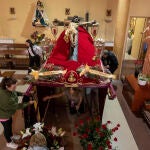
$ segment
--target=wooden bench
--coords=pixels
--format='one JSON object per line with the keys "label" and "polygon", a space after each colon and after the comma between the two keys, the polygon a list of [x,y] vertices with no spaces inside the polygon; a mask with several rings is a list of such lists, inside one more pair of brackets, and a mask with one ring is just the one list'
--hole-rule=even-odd
{"label": "wooden bench", "polygon": [[122,91],[123,95],[125,98],[128,104],[133,112],[137,112],[141,110],[144,104],[144,102],[148,100],[149,98],[150,100],[150,86],[148,84],[144,86],[142,86],[138,85],[137,79],[135,78],[133,74],[126,76],[126,80],[123,86],[123,90]]}
{"label": "wooden bench", "polygon": [[0,70],[0,77],[12,77],[15,73],[15,71],[7,71],[1,72]]}
{"label": "wooden bench", "polygon": [[10,49],[22,49],[23,48],[24,49],[28,47],[24,44],[16,43],[0,43],[0,49],[3,48],[5,48],[9,50]]}
{"label": "wooden bench", "polygon": [[14,43],[16,44],[9,43],[11,44],[5,43],[0,43],[0,67],[3,68],[8,68],[12,69],[13,68],[18,68],[20,69],[25,68],[23,69],[28,68],[29,62],[28,54],[26,45],[24,44],[18,44]]}

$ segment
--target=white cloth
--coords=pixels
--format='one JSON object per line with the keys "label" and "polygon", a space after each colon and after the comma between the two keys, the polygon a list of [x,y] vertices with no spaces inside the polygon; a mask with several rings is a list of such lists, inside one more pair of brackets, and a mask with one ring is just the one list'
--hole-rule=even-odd
{"label": "white cloth", "polygon": [[[43,51],[41,47],[36,45],[33,46],[33,51],[38,55],[41,57],[42,57],[43,53]],[[30,47],[28,49],[29,54],[32,56],[34,56],[34,55]]]}

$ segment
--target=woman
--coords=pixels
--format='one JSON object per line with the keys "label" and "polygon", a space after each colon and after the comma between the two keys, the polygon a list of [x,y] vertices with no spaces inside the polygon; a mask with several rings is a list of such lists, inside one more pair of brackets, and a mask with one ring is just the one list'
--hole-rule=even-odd
{"label": "woman", "polygon": [[64,91],[64,92],[48,96],[44,97],[43,100],[44,101],[46,101],[54,98],[58,98],[62,96],[65,96],[66,95],[69,101],[69,103],[70,113],[73,114],[78,113],[76,112],[83,113],[84,109],[83,98],[82,90],[78,88],[69,88]]}
{"label": "woman", "polygon": [[36,65],[36,69],[39,69],[40,67],[41,62],[41,58],[39,57],[42,57],[42,49],[38,46],[33,44],[31,40],[29,39],[27,40],[26,41],[26,45],[28,46],[29,60],[29,68],[28,73],[32,72],[31,71],[32,68],[33,70],[34,65]]}
{"label": "woman", "polygon": [[16,85],[17,81],[15,79],[11,78],[4,77],[1,83],[0,92],[0,98],[1,96],[0,103],[0,121],[4,128],[4,135],[7,141],[6,146],[12,148],[17,148],[18,145],[12,142],[11,137],[13,136],[12,131],[12,117],[18,108],[19,109],[23,108],[34,103],[34,101],[30,101],[27,103],[18,103],[18,96],[22,96],[22,93],[18,92],[15,91],[16,87]]}

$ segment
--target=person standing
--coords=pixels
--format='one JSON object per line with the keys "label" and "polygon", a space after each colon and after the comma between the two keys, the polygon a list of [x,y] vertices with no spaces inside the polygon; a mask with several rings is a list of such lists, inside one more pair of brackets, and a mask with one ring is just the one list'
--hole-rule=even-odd
{"label": "person standing", "polygon": [[7,147],[16,149],[18,146],[18,145],[12,142],[11,137],[13,136],[12,129],[12,117],[13,116],[17,109],[25,108],[25,107],[34,103],[34,101],[30,101],[26,103],[18,103],[18,96],[22,96],[23,94],[20,92],[16,92],[15,89],[16,91],[17,80],[12,78],[10,78],[4,77],[1,83],[0,92],[0,98],[1,96],[0,103],[0,121],[4,128],[4,135],[6,139],[7,143],[6,144]]}
{"label": "person standing", "polygon": [[26,40],[26,45],[28,46],[29,60],[29,66],[28,73],[32,72],[31,71],[31,68],[32,70],[35,64],[37,70],[38,69],[39,69],[41,64],[41,60],[42,54],[43,53],[41,48],[38,46],[33,44],[31,40],[29,39]]}

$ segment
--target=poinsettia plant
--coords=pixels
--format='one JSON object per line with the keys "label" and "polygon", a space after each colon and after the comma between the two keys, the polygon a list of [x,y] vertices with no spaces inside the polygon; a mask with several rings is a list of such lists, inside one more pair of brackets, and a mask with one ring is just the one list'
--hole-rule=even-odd
{"label": "poinsettia plant", "polygon": [[[77,131],[73,133],[74,136],[78,136],[80,140],[80,142],[83,147],[83,149],[88,150],[105,150],[112,149],[112,145],[111,140],[112,142],[112,136],[115,131],[117,131],[120,126],[120,124],[117,124],[114,128],[110,129],[109,126],[110,123],[111,125],[111,121],[108,121],[104,124],[102,124],[99,117],[95,117],[94,119],[87,118],[87,120],[86,121],[80,120],[78,124],[75,125]],[[119,140],[115,136],[113,140],[115,141]]]}

